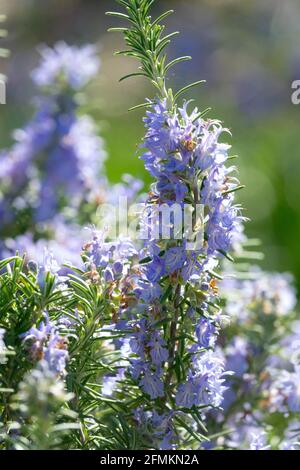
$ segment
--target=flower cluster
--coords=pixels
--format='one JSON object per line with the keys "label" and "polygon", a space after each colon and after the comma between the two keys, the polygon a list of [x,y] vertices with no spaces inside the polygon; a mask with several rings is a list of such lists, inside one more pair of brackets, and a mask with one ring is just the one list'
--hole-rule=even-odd
{"label": "flower cluster", "polygon": [[97,72],[99,67],[100,61],[95,55],[95,48],[89,44],[82,47],[70,46],[63,42],[59,42],[52,48],[44,46],[39,48],[42,59],[42,63],[37,69],[33,71],[32,76],[36,84],[40,87],[47,87],[50,93],[56,91],[54,87],[61,87],[66,85],[74,90],[78,90],[85,86],[89,81]]}
{"label": "flower cluster", "polygon": [[176,445],[174,443],[176,440],[172,420],[175,414],[174,412],[170,412],[159,414],[154,410],[153,412],[149,411],[146,411],[141,407],[136,410],[134,414],[134,418],[140,433],[149,444],[150,445],[161,450],[169,450],[176,449]]}
{"label": "flower cluster", "polygon": [[187,408],[192,408],[193,406],[206,405],[212,405],[215,407],[219,407],[223,401],[223,394],[226,389],[224,386],[225,379],[223,358],[218,356],[215,352],[209,351],[193,357],[193,368],[190,372],[186,383],[179,384],[176,400],[177,405]]}
{"label": "flower cluster", "polygon": [[138,254],[137,253],[136,249],[130,239],[120,237],[117,241],[106,241],[104,233],[94,231],[92,234],[92,240],[84,245],[84,257],[86,266],[87,276],[95,282],[101,283],[101,281],[108,284],[122,280],[127,275],[131,259]]}
{"label": "flower cluster", "polygon": [[22,334],[23,341],[29,352],[30,359],[35,362],[42,361],[46,363],[49,370],[60,375],[64,375],[66,372],[66,365],[68,358],[67,339],[59,334],[55,325],[49,319],[47,314],[45,320],[40,323],[38,327],[34,326],[29,329],[26,333]]}
{"label": "flower cluster", "polygon": [[[102,140],[97,134],[95,124],[89,116],[77,116],[78,104],[76,94],[97,72],[99,64],[94,47],[71,47],[59,42],[53,49],[44,48],[42,52],[43,58],[40,65],[33,73],[33,79],[40,88],[40,93],[36,100],[36,114],[23,130],[14,131],[15,143],[12,148],[1,152],[0,159],[0,194],[1,238],[23,235],[34,240],[52,238],[47,232],[51,224],[53,231],[57,232],[53,219],[67,209],[67,213],[77,211],[87,202],[92,202],[96,208],[99,197],[99,187],[103,178],[103,186],[107,184],[106,179],[101,176],[105,154]],[[11,246],[14,251],[19,248],[17,241]]]}
{"label": "flower cluster", "polygon": [[226,368],[233,371],[234,375],[226,380],[227,390],[224,395],[223,411],[209,417],[208,422],[212,429],[223,427],[236,429],[226,439],[222,438],[212,444],[212,448],[221,443],[229,448],[263,450],[271,448],[286,449],[296,449],[298,438],[294,421],[300,409],[299,376],[299,359],[300,355],[299,324],[295,319],[293,311],[296,304],[295,292],[289,274],[266,273],[254,266],[248,273],[248,279],[226,279],[222,284],[223,294],[226,298],[226,311],[231,315],[231,325],[224,330],[218,346],[226,362]]}
{"label": "flower cluster", "polygon": [[[199,253],[211,255],[229,251],[231,247],[232,235],[242,218],[239,214],[239,207],[233,205],[234,191],[238,186],[238,181],[229,175],[236,169],[233,167],[227,168],[225,164],[230,146],[219,142],[220,135],[226,131],[218,121],[211,120],[205,121],[199,115],[197,108],[188,114],[188,102],[181,108],[173,110],[168,108],[168,101],[164,98],[153,105],[153,110],[148,111],[145,120],[147,130],[144,145],[148,150],[142,157],[150,174],[156,178],[157,182],[153,185],[150,203],[155,201],[161,204],[171,205],[176,203],[182,206],[189,203],[204,205],[207,218],[205,225],[205,245],[194,253],[185,253],[185,257],[176,256],[173,249],[171,259],[175,259],[171,265],[162,266],[162,274],[171,272],[177,268],[185,268],[186,276],[199,273],[203,270],[203,264],[197,262]],[[194,232],[201,220],[196,220],[193,227]],[[185,234],[185,243],[187,236],[192,234]]]}
{"label": "flower cluster", "polygon": [[[169,393],[174,396],[178,408],[189,408],[221,405],[225,379],[224,362],[213,350],[217,337],[221,312],[217,304],[217,292],[216,281],[210,272],[218,265],[217,256],[228,251],[232,235],[241,218],[239,211],[233,204],[233,195],[237,182],[228,175],[233,169],[228,170],[224,167],[229,146],[217,142],[221,131],[220,124],[214,121],[205,122],[195,109],[189,116],[186,102],[180,110],[169,108],[166,99],[157,101],[147,113],[145,123],[147,131],[143,147],[148,151],[142,156],[146,167],[156,179],[149,194],[140,222],[146,243],[139,253],[139,265],[131,265],[125,277],[126,294],[131,300],[120,304],[116,329],[130,331],[129,344],[131,351],[128,355],[130,375],[144,393],[153,400],[160,398],[164,403]],[[183,229],[180,234],[174,229],[175,225],[171,215],[169,240],[162,237],[165,227],[160,218],[159,210],[164,204],[171,208],[174,203],[178,205],[183,216],[186,204],[192,204],[191,216],[193,220],[192,235]],[[103,243],[104,252],[93,253],[93,242],[90,251],[90,258],[95,266],[101,266],[106,280],[114,281],[115,270],[107,267],[109,248]],[[205,241],[192,251],[188,249],[189,236],[196,237],[203,228]],[[204,227],[199,227],[196,211],[197,204],[202,204],[207,214]],[[180,366],[176,376],[176,365],[180,359],[182,346],[188,349],[190,359]],[[210,313],[209,304],[214,304],[215,314]],[[176,338],[182,335],[182,341],[180,346]],[[218,227],[218,237],[214,236]],[[156,411],[161,416],[161,410]]]}
{"label": "flower cluster", "polygon": [[66,223],[65,220],[56,216],[53,220],[45,225],[47,233],[47,238],[40,238],[36,240],[32,232],[27,232],[14,238],[7,238],[2,249],[2,253],[4,257],[9,256],[17,251],[21,254],[26,254],[26,262],[34,261],[39,266],[44,264],[45,253],[55,253],[55,259],[59,267],[60,274],[65,274],[68,270],[63,266],[66,262],[71,265],[80,267],[83,264],[81,260],[80,254],[82,247],[88,238],[88,234],[80,226]]}
{"label": "flower cluster", "polygon": [[[153,101],[148,100],[145,120],[146,134],[142,147],[145,151],[142,156],[146,168],[154,180],[140,219],[141,238],[145,242],[138,255],[139,262],[133,260],[124,279],[121,290],[124,301],[119,304],[115,329],[124,333],[124,340],[131,349],[128,353],[129,375],[140,391],[154,402],[151,411],[138,408],[140,427],[143,416],[148,422],[154,422],[158,416],[170,427],[175,415],[168,415],[169,406],[175,402],[178,410],[185,408],[197,413],[199,407],[220,406],[224,389],[224,363],[214,350],[222,315],[218,302],[218,294],[215,270],[218,265],[218,255],[226,256],[232,245],[233,237],[242,218],[239,207],[234,204],[234,193],[239,187],[237,179],[231,175],[235,168],[226,166],[230,146],[220,141],[221,134],[225,131],[218,120],[204,120],[198,110],[188,111],[188,101],[179,108],[171,90],[166,90],[165,75],[165,60],[160,57],[163,27],[159,25],[160,19],[152,24],[148,14],[150,6],[145,0],[140,0],[134,4],[122,2],[128,14],[110,13],[130,20],[130,29],[122,29],[129,49],[128,54],[140,57],[140,51],[145,49],[145,60],[141,60],[141,74],[149,78],[159,92]],[[138,7],[144,26],[136,21],[135,11]],[[171,431],[170,448],[175,444],[175,436]],[[165,221],[162,213],[166,209],[170,218]],[[150,42],[147,33],[151,31],[154,39]],[[148,61],[149,49],[154,53]]]}
{"label": "flower cluster", "polygon": [[[300,392],[299,383],[300,361],[300,348],[299,321],[294,321],[289,327],[290,333],[281,340],[279,344],[279,349],[278,353],[271,356],[267,362],[267,367],[268,379],[265,385],[265,391],[268,395],[269,403],[269,408],[272,412],[291,413],[299,413],[300,409]],[[269,388],[267,389],[268,384]]]}
{"label": "flower cluster", "polygon": [[[102,139],[98,136],[95,122],[87,115],[78,115],[78,102],[76,93],[82,89],[97,72],[99,63],[94,46],[75,47],[68,46],[64,43],[59,43],[52,48],[41,48],[42,59],[38,68],[33,72],[32,76],[40,91],[36,101],[36,113],[24,129],[15,131],[14,135],[16,142],[10,150],[3,151],[0,156],[0,212],[2,224],[0,231],[1,235],[0,249],[3,257],[17,252],[26,254],[26,258],[38,262],[42,259],[45,250],[55,253],[58,263],[62,266],[65,262],[81,267],[80,252],[82,247],[87,240],[87,234],[81,226],[98,224],[100,217],[96,211],[109,202],[110,206],[117,206],[120,198],[126,199],[128,205],[135,203],[143,183],[129,175],[124,175],[121,183],[111,185],[106,178],[103,165],[106,155]],[[104,220],[103,225],[110,224],[111,220]]]}
{"label": "flower cluster", "polygon": [[[249,279],[240,281],[235,279],[226,278],[223,282],[224,289],[226,290],[228,300],[227,303],[227,311],[231,318],[238,322],[251,322],[255,313],[253,306],[260,308],[262,313],[266,315],[281,316],[288,315],[294,308],[296,304],[296,296],[292,278],[289,274],[269,273],[264,272],[258,267],[252,267],[249,271],[248,275]],[[239,294],[242,290],[243,295]]]}

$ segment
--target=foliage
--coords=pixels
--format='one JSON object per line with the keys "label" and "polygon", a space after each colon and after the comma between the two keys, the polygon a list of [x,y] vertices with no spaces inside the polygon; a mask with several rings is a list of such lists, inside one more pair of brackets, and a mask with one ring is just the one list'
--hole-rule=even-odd
{"label": "foliage", "polygon": [[[128,49],[120,53],[140,60],[139,72],[124,77],[141,76],[151,80],[156,95],[141,106],[146,109],[145,134],[140,153],[146,169],[154,180],[140,214],[138,227],[142,236],[138,240],[123,236],[113,239],[105,231],[92,228],[89,241],[83,244],[82,227],[95,219],[93,215],[105,200],[113,202],[119,194],[135,202],[141,185],[133,179],[127,178],[128,185],[109,186],[102,165],[103,149],[93,127],[85,127],[77,112],[77,92],[97,70],[97,61],[92,47],[74,48],[62,43],[42,51],[43,61],[33,76],[41,90],[38,109],[12,149],[3,155],[0,209],[3,219],[3,255],[17,250],[17,254],[0,262],[0,400],[1,425],[0,444],[1,449],[158,449],[243,448],[260,449],[297,447],[297,418],[299,414],[299,344],[294,292],[287,277],[263,273],[244,261],[260,257],[247,249],[253,243],[244,237],[242,207],[235,202],[235,195],[242,187],[235,176],[229,147],[220,137],[226,131],[218,120],[204,118],[207,111],[189,110],[189,102],[178,103],[182,94],[200,82],[192,83],[175,92],[166,85],[166,75],[171,68],[190,57],[180,57],[168,63],[166,48],[176,33],[165,35],[162,22],[172,11],[165,12],[155,20],[150,15],[151,0],[116,0],[126,11],[108,13],[129,23],[129,27],[111,28],[123,33]],[[163,222],[160,209],[174,207],[192,223],[189,229],[176,224],[174,212],[168,225]],[[71,247],[71,239],[76,239],[71,251],[77,253],[73,263],[64,264],[66,253],[56,258],[62,248]],[[51,242],[54,254],[46,248]],[[64,232],[63,242],[57,238]]]}

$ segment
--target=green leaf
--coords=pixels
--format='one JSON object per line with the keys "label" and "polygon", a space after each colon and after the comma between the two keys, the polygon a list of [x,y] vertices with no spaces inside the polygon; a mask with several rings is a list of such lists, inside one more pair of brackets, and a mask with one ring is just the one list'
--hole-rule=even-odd
{"label": "green leaf", "polygon": [[175,94],[174,98],[175,102],[179,96],[187,91],[192,88],[196,86],[200,85],[207,82],[205,81],[207,80],[201,80],[199,81],[198,81],[186,86],[181,89]]}
{"label": "green leaf", "polygon": [[224,278],[223,276],[219,274],[212,270],[208,271],[210,275],[219,280],[223,280]]}
{"label": "green leaf", "polygon": [[129,28],[123,27],[114,27],[110,28],[106,31],[111,32],[119,32],[124,33],[129,30],[127,29]]}
{"label": "green leaf", "polygon": [[190,60],[193,58],[190,56],[183,56],[181,57],[180,57],[171,61],[171,62],[167,64],[165,68],[165,72],[166,72],[175,65],[181,62]]}
{"label": "green leaf", "polygon": [[162,296],[161,295],[160,301],[162,304],[165,303],[165,302],[169,297],[173,290],[173,286],[170,284]]}
{"label": "green leaf", "polygon": [[[196,120],[200,118],[203,118],[206,114],[210,112],[212,108],[211,107],[207,107],[207,108],[203,110],[203,111],[199,113],[195,119]],[[194,120],[193,122],[195,122]]]}
{"label": "green leaf", "polygon": [[129,78],[135,77],[139,77],[142,76],[147,78],[147,75],[145,73],[139,72],[135,72],[137,73],[133,73],[126,75],[119,79],[119,82],[121,82]]}
{"label": "green leaf", "polygon": [[153,26],[157,24],[162,21],[169,16],[174,13],[174,10],[169,10],[159,16],[152,24]]}
{"label": "green leaf", "polygon": [[139,264],[146,264],[152,261],[152,257],[150,256],[148,256],[139,261]]}
{"label": "green leaf", "polygon": [[0,262],[0,270],[1,272],[3,268],[10,263],[17,260],[21,260],[21,258],[17,256],[12,257],[8,258],[7,258],[1,261]]}
{"label": "green leaf", "polygon": [[220,253],[227,259],[232,262],[234,262],[234,258],[229,254],[227,253],[223,250],[216,250]]}
{"label": "green leaf", "polygon": [[129,15],[119,12],[106,11],[108,12],[104,13],[108,16],[118,17],[119,18],[123,19],[130,20],[130,19]]}
{"label": "green leaf", "polygon": [[141,104],[140,104],[130,108],[129,109],[128,111],[132,111],[142,108],[146,108],[151,106],[153,104],[151,103],[143,103]]}
{"label": "green leaf", "polygon": [[176,418],[176,421],[192,436],[200,443],[204,441],[209,441],[209,439],[207,437],[200,433],[196,433],[192,428],[192,427],[185,423],[183,419],[176,417]]}
{"label": "green leaf", "polygon": [[222,193],[223,195],[227,195],[235,192],[245,188],[245,185],[241,185],[237,186],[231,189],[227,190]]}

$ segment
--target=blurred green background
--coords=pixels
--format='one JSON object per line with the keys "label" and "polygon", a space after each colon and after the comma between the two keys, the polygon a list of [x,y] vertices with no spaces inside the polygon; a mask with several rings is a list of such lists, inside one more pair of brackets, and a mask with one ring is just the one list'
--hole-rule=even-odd
{"label": "blurred green background", "polygon": [[[300,77],[300,1],[294,0],[157,0],[153,14],[172,8],[177,13],[167,19],[167,31],[180,30],[181,34],[170,48],[170,57],[191,54],[194,61],[180,64],[169,80],[170,85],[177,87],[199,79],[207,79],[207,84],[192,94],[201,110],[212,106],[210,117],[220,118],[232,132],[233,154],[239,154],[240,179],[247,188],[238,195],[246,210],[245,214],[251,219],[246,229],[249,235],[261,238],[265,255],[264,265],[267,269],[293,272],[300,288],[300,192],[299,188],[300,166],[300,107],[291,103],[291,83]],[[102,60],[102,66],[98,78],[89,86],[88,97],[84,110],[90,112],[99,124],[100,132],[105,139],[109,157],[107,168],[110,179],[117,182],[123,172],[129,172],[150,182],[136,153],[143,131],[141,111],[128,113],[127,109],[153,95],[153,90],[141,79],[134,79],[118,84],[118,77],[136,70],[136,62],[113,56],[113,51],[123,48],[121,36],[105,32],[108,27],[116,24],[115,19],[104,16],[105,11],[115,9],[117,4],[112,0],[1,0],[0,12],[8,15],[7,26],[9,33],[7,40],[1,42],[11,50],[11,59],[1,61],[0,70],[9,76],[7,105],[0,107],[0,147],[11,144],[11,131],[25,122],[32,110],[31,101],[35,91],[30,79],[30,71],[38,62],[37,46],[41,43],[52,44],[62,39],[71,44],[96,43]]]}

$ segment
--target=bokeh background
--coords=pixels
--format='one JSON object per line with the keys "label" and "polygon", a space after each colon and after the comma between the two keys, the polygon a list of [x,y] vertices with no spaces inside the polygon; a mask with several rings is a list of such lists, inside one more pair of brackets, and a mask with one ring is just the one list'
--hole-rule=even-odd
{"label": "bokeh background", "polygon": [[[247,227],[248,235],[262,239],[265,257],[263,264],[269,270],[292,271],[300,288],[300,108],[291,102],[291,83],[300,77],[300,1],[294,0],[157,0],[153,13],[172,8],[177,13],[167,19],[167,30],[180,30],[181,34],[173,43],[169,51],[171,58],[181,55],[193,55],[193,61],[181,63],[169,78],[170,85],[177,87],[199,79],[207,79],[207,84],[191,92],[200,108],[213,107],[210,116],[221,119],[232,132],[233,154],[239,154],[240,180],[247,187],[238,196],[246,209],[245,213],[251,220]],[[136,70],[136,63],[128,59],[113,56],[113,52],[123,47],[121,35],[107,33],[107,28],[116,24],[116,20],[105,16],[105,11],[116,9],[114,0],[0,0],[0,12],[7,15],[8,38],[1,43],[11,50],[11,57],[0,62],[0,71],[8,75],[7,104],[0,107],[0,148],[11,145],[11,130],[23,125],[31,114],[34,89],[29,73],[38,61],[37,46],[42,43],[52,45],[61,38],[70,44],[96,43],[102,60],[102,66],[98,77],[88,88],[88,99],[84,107],[98,122],[109,153],[107,168],[110,179],[116,183],[122,173],[128,172],[149,182],[135,151],[143,134],[142,113],[137,111],[128,113],[127,108],[144,101],[145,96],[153,97],[153,90],[141,79],[132,79],[119,84],[118,77]]]}

